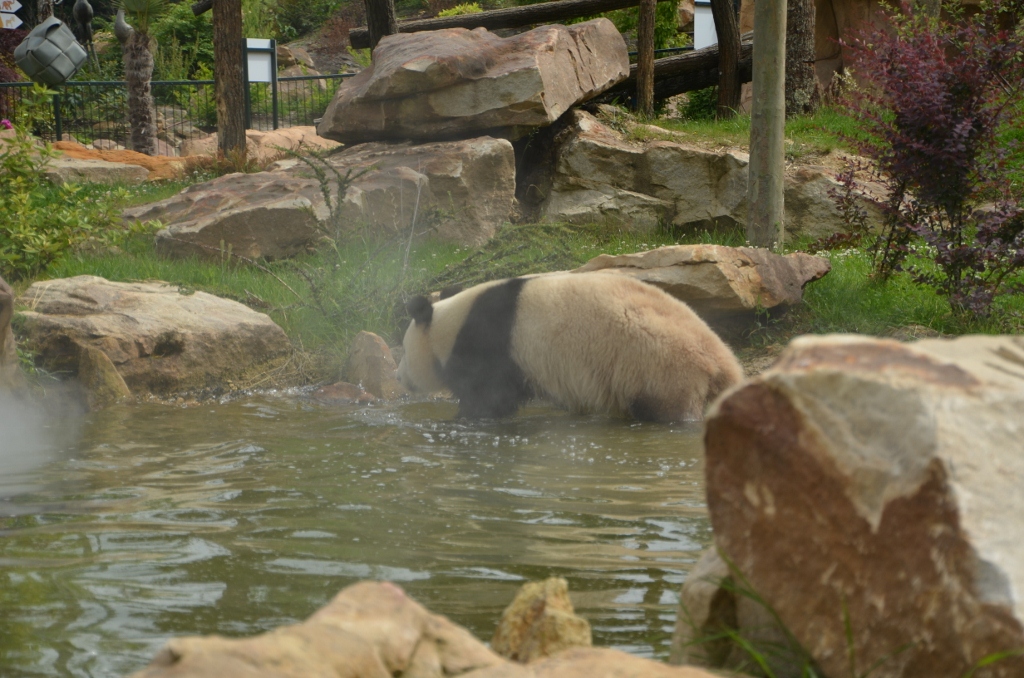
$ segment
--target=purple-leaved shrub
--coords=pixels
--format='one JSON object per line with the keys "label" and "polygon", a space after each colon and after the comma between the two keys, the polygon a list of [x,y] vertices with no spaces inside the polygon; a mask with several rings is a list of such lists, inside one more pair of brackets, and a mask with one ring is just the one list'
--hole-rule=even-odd
{"label": "purple-leaved shrub", "polygon": [[871,172],[886,186],[883,227],[878,236],[868,237],[851,199],[857,188],[852,169],[838,177],[843,187],[835,197],[855,236],[864,240],[873,254],[877,273],[884,277],[901,270],[947,297],[954,311],[982,316],[988,314],[998,293],[1021,288],[1018,274],[1024,265],[1024,210],[1008,179],[1005,149],[999,145],[1001,127],[1016,123],[1014,116],[1020,115],[1024,54],[1020,1],[993,0],[972,16],[955,16],[945,23],[917,14],[907,5],[887,18],[889,23],[866,33],[848,45],[854,56],[854,69],[865,84],[851,95],[851,108],[867,130],[869,137],[851,140],[871,162]]}

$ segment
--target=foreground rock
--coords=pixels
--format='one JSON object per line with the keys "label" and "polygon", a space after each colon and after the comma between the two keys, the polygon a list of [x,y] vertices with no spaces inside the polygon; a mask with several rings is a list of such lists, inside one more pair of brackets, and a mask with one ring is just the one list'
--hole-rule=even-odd
{"label": "foreground rock", "polygon": [[0,390],[4,390],[22,386],[22,381],[15,339],[11,326],[14,304],[14,294],[10,286],[0,276]]}
{"label": "foreground rock", "polygon": [[372,332],[360,331],[352,341],[343,371],[343,379],[352,384],[356,384],[377,398],[392,400],[408,392],[397,380],[397,365],[388,346],[382,338]]}
{"label": "foreground rock", "polygon": [[625,41],[609,20],[602,18],[569,26],[547,25],[504,39],[484,29],[450,29],[385,36],[374,50],[373,65],[340,86],[317,129],[322,136],[349,144],[380,140],[465,138],[486,133],[513,139],[550,124],[571,108],[628,77],[629,65]]}
{"label": "foreground rock", "polygon": [[625,275],[659,287],[689,305],[713,327],[727,328],[736,323],[745,323],[753,312],[762,309],[784,308],[801,302],[803,289],[807,283],[820,279],[830,271],[831,265],[828,259],[803,253],[794,253],[782,256],[764,249],[743,247],[735,248],[717,245],[682,245],[664,247],[641,253],[621,255],[599,255],[574,272],[601,271]]}
{"label": "foreground rock", "polygon": [[[329,157],[329,164],[344,176],[351,171],[353,180],[339,200],[336,181],[332,181],[332,200],[338,204],[333,216],[326,202],[320,184],[307,164],[291,163],[281,171],[228,175],[190,187],[168,199],[124,211],[124,218],[132,220],[159,220],[168,226],[156,236],[158,252],[172,256],[203,256],[211,258],[226,256],[226,250],[250,258],[287,259],[313,246],[321,235],[341,236],[362,229],[385,234],[409,234],[416,214],[416,233],[471,246],[484,244],[512,214],[515,188],[515,156],[510,142],[483,136],[468,140],[417,145],[403,144],[364,144]],[[334,179],[332,169],[325,169],[329,178]]]}
{"label": "foreground rock", "polygon": [[[646,231],[662,223],[690,229],[745,228],[748,154],[738,151],[713,151],[672,140],[671,132],[661,131],[662,138],[643,142],[631,141],[586,111],[575,110],[551,139],[539,144],[547,157],[534,164],[552,168],[549,176],[536,172],[521,181],[519,200],[541,220],[581,223],[610,222]],[[839,185],[825,168],[802,167],[787,169],[785,186],[785,226],[788,237],[825,237],[848,229],[828,192]],[[868,213],[869,221],[880,223],[880,211],[874,203],[863,199],[860,204]],[[648,126],[644,126],[645,135],[653,134]]]}
{"label": "foreground rock", "polygon": [[[851,336],[806,337],[793,342],[774,368],[735,390],[712,409],[707,422],[707,495],[717,546],[739,569],[821,667],[825,676],[858,675],[877,665],[872,677],[965,676],[981,659],[1024,647],[1024,442],[1024,340],[1020,337],[964,337],[952,340],[928,339],[909,344]],[[1018,652],[978,670],[975,677],[1024,676],[1024,657]]]}
{"label": "foreground rock", "polygon": [[117,283],[93,276],[82,276],[34,283],[18,301],[30,310],[21,312],[26,335],[26,348],[37,354],[37,362],[50,372],[79,375],[90,389],[90,399],[97,398],[104,404],[128,394],[137,395],[153,394],[161,396],[245,382],[289,355],[292,346],[282,330],[265,315],[232,301],[162,283]]}
{"label": "foreground rock", "polygon": [[530,582],[522,586],[512,603],[505,609],[491,642],[491,648],[503,657],[522,663],[527,663],[551,656],[571,647],[590,647],[592,642],[590,625],[586,620],[576,615],[570,599],[566,579],[559,577],[552,577],[540,582]]}
{"label": "foreground rock", "polygon": [[223,678],[230,675],[251,678],[455,678],[608,678],[628,676],[648,676],[652,678],[713,678],[700,669],[673,667],[608,649],[575,649],[527,666],[511,663],[495,654],[465,629],[423,608],[392,583],[362,582],[344,589],[327,605],[301,624],[281,628],[253,638],[231,639],[216,637],[171,639],[147,668],[132,675],[136,678]]}
{"label": "foreground rock", "polygon": [[58,185],[69,183],[128,184],[135,185],[147,180],[150,174],[147,169],[138,165],[94,159],[83,159],[61,156],[49,160],[44,170],[44,176],[51,182]]}
{"label": "foreground rock", "polygon": [[[757,676],[765,675],[748,650],[753,649],[768,665],[774,678],[802,678],[805,655],[801,648],[795,644],[768,609],[742,588],[743,584],[731,571],[713,546],[702,555],[682,586],[669,660],[671,664],[696,665],[731,671],[740,671]],[[742,638],[747,647],[735,642],[735,638]]]}

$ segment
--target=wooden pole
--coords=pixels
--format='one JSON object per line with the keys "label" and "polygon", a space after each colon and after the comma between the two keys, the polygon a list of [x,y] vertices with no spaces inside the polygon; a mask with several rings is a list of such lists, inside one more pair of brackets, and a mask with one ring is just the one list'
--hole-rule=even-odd
{"label": "wooden pole", "polygon": [[718,89],[717,118],[727,119],[735,116],[740,104],[741,83],[738,72],[741,48],[741,41],[736,14],[732,0],[711,0],[712,13],[716,30],[719,53],[718,66],[719,70]]}
{"label": "wooden pole", "polygon": [[243,162],[246,156],[245,113],[245,91],[243,53],[242,8],[241,0],[216,0],[213,4],[213,23],[215,96],[217,108],[218,151],[225,156]]}
{"label": "wooden pole", "polygon": [[637,88],[636,92],[637,110],[640,115],[646,118],[653,118],[654,88],[654,55],[655,43],[654,39],[656,0],[640,0],[637,36],[638,49],[636,80]]}
{"label": "wooden pole", "polygon": [[365,0],[367,27],[369,35],[369,46],[372,50],[384,36],[399,33],[393,0]]}
{"label": "wooden pole", "polygon": [[[406,33],[454,28],[473,28],[482,27],[491,30],[506,28],[516,28],[528,25],[563,22],[569,19],[594,15],[638,5],[641,0],[557,0],[524,6],[493,10],[470,14],[399,22],[397,26],[397,32]],[[355,28],[350,31],[349,40],[353,48],[361,49],[371,46],[368,28]],[[656,0],[662,2],[669,0]]]}
{"label": "wooden pole", "polygon": [[785,94],[786,112],[787,116],[813,113],[818,106],[820,98],[815,70],[816,49],[815,38],[816,13],[815,8],[815,0],[787,0],[787,17]]}
{"label": "wooden pole", "polygon": [[754,8],[753,75],[753,95],[751,115],[750,160],[748,171],[748,207],[747,240],[754,246],[772,248],[782,244],[784,233],[784,153],[786,0],[756,0]]}

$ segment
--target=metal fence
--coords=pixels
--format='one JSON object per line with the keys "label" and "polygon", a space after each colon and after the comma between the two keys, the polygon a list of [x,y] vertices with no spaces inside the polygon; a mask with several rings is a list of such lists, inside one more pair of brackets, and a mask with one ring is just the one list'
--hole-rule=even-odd
{"label": "metal fence", "polygon": [[[31,95],[32,83],[0,83],[0,117],[15,118],[21,113],[27,113],[32,122],[35,134],[48,141],[73,140],[101,148],[128,147],[130,138],[126,84],[122,81],[72,81],[57,87],[51,101],[41,102]],[[246,106],[247,128],[267,130],[312,124],[321,117],[342,80],[354,74],[322,74],[320,75],[279,77],[272,83],[252,83],[248,85]],[[213,80],[151,81],[152,93],[156,104],[159,152],[166,155],[176,155],[184,142],[205,137],[216,130],[216,105]]]}

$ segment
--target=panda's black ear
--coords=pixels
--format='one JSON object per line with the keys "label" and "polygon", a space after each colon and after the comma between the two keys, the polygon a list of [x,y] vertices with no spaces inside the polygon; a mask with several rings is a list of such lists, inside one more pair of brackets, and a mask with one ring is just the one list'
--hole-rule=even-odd
{"label": "panda's black ear", "polygon": [[429,325],[432,319],[433,312],[433,308],[429,300],[423,296],[416,296],[408,302],[406,307],[409,314],[415,322],[424,326]]}
{"label": "panda's black ear", "polygon": [[447,287],[440,291],[440,301],[454,296],[459,293],[463,290],[463,286],[459,284],[455,284]]}

